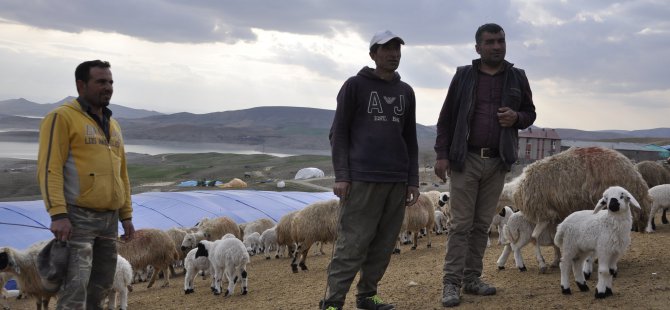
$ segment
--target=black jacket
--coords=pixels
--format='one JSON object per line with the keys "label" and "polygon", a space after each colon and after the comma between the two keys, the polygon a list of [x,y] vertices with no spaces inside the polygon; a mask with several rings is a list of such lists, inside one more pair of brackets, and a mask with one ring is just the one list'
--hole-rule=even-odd
{"label": "black jacket", "polygon": [[373,69],[365,67],[355,76],[348,79],[342,87],[337,97],[337,107],[330,134],[330,139],[332,150],[332,158],[336,181],[391,182],[405,182],[409,185],[418,187],[418,146],[416,134],[415,97],[413,90],[408,84],[401,81],[398,74],[390,81],[383,80],[373,73]]}
{"label": "black jacket", "polygon": [[[450,163],[450,168],[456,171],[462,171],[467,153],[468,141],[477,85],[480,60],[476,59],[471,65],[459,67],[451,83],[437,123],[437,135],[435,149],[438,159],[448,159]],[[513,127],[501,128],[499,143],[500,155],[508,171],[517,160],[518,154],[518,130],[528,128],[536,119],[535,107],[533,103],[531,90],[524,70],[516,68],[509,62],[505,61],[505,66],[501,107],[509,107],[518,113],[518,119]]]}

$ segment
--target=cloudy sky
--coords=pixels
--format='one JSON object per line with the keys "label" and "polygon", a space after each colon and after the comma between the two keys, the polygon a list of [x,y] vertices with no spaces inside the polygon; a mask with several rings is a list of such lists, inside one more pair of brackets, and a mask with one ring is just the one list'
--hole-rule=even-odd
{"label": "cloudy sky", "polygon": [[549,128],[572,128],[588,130],[621,129],[625,130],[670,127],[670,74],[670,3],[666,0],[638,0],[617,2],[600,0],[454,1],[424,0],[401,1],[315,0],[286,1],[264,0],[227,1],[129,0],[100,1],[94,0],[3,0],[0,4],[0,100],[22,98],[41,103],[52,103],[76,92],[73,74],[75,66],[84,60],[99,59],[111,61],[115,83],[114,104],[168,113],[181,112],[202,113],[244,109],[259,106],[295,106],[334,109],[336,96],[343,81],[365,66],[374,66],[368,55],[369,40],[377,30],[390,29],[405,40],[399,72],[404,80],[414,87],[417,97],[417,122],[427,125],[435,124],[450,81],[457,67],[478,58],[474,48],[474,32],[482,23],[495,22],[504,27],[507,38],[507,60],[527,71],[538,115],[536,125]]}

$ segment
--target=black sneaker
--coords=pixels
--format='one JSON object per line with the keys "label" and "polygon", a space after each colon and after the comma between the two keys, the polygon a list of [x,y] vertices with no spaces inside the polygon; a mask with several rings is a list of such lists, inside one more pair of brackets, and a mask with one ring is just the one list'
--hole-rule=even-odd
{"label": "black sneaker", "polygon": [[367,297],[361,297],[357,298],[356,306],[358,310],[394,310],[395,306],[391,304],[385,304],[382,300],[378,295],[374,295]]}
{"label": "black sneaker", "polygon": [[342,310],[342,307],[337,305],[329,304],[324,305],[324,301],[322,299],[319,303],[319,310]]}
{"label": "black sneaker", "polygon": [[478,295],[485,296],[492,295],[496,294],[496,288],[493,286],[482,281],[478,278],[473,279],[475,280],[464,281],[463,291],[468,294]]}

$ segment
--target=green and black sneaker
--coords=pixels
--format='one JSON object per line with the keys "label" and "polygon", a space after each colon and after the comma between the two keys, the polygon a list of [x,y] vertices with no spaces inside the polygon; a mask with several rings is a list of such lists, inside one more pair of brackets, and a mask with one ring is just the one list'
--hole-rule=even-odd
{"label": "green and black sneaker", "polygon": [[376,295],[365,297],[358,297],[356,303],[358,310],[394,310],[395,306],[391,304],[385,304],[379,296],[375,294]]}

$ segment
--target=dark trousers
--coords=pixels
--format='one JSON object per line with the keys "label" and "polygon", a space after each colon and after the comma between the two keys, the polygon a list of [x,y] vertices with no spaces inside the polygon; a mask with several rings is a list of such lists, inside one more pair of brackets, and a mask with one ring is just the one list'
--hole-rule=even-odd
{"label": "dark trousers", "polygon": [[443,283],[461,286],[463,281],[472,280],[481,276],[483,267],[483,258],[488,238],[488,229],[493,218],[505,179],[506,171],[500,158],[481,158],[478,154],[468,153],[463,171],[459,172],[452,171],[450,178],[450,199],[452,220],[447,245],[444,267]]}
{"label": "dark trousers", "polygon": [[336,241],[333,259],[330,264],[327,283],[328,287],[326,298],[326,304],[343,305],[347,293],[356,274],[360,271],[360,277],[357,286],[357,296],[370,296],[376,294],[378,283],[382,278],[389,263],[400,230],[404,215],[407,184],[403,183],[380,183],[352,182],[349,195],[343,202],[339,220],[338,237]]}
{"label": "dark trousers", "polygon": [[111,211],[99,212],[84,208],[67,205],[68,217],[72,225],[72,234],[69,243],[69,259],[67,275],[59,292],[57,309],[102,309],[102,302],[112,288],[116,266],[117,252],[115,240],[118,234],[118,211]]}

